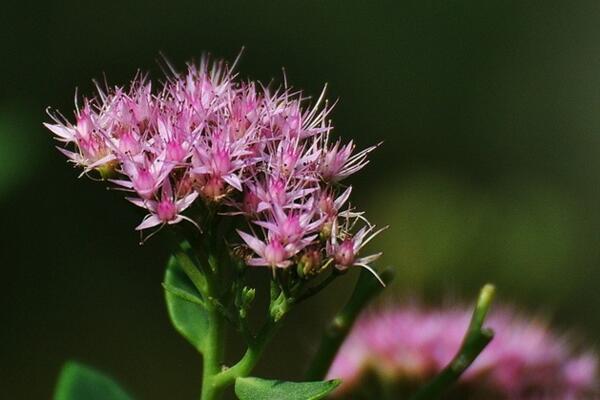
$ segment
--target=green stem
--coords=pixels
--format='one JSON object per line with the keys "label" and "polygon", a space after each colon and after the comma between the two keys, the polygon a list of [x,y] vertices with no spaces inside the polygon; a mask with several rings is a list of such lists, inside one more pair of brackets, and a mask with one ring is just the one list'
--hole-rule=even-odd
{"label": "green stem", "polygon": [[218,265],[216,265],[216,259],[210,255],[202,254],[204,260],[210,264],[210,269],[196,264],[187,252],[189,245],[186,243],[175,252],[175,256],[179,264],[197,290],[202,294],[208,319],[208,326],[206,334],[206,346],[203,352],[203,370],[201,396],[201,400],[215,400],[220,397],[221,389],[212,383],[213,377],[217,375],[221,370],[223,360],[225,344],[224,339],[224,322],[222,313],[218,306],[218,302],[212,300],[218,299],[218,288],[215,274],[218,273]]}
{"label": "green stem", "polygon": [[[247,350],[239,361],[230,368],[223,369],[224,337],[223,327],[224,317],[217,304],[209,300],[206,305],[209,319],[209,328],[207,334],[207,344],[204,354],[201,400],[216,400],[220,398],[225,388],[232,385],[238,377],[244,377],[249,375],[256,365],[261,357],[267,344],[276,332],[287,309],[282,312],[278,319],[271,315],[256,337],[250,337]],[[211,279],[208,280],[209,293],[215,287],[211,283]],[[270,310],[274,302],[272,298]]]}
{"label": "green stem", "polygon": [[212,384],[213,377],[219,373],[221,369],[224,347],[223,322],[222,317],[214,305],[207,303],[207,310],[209,322],[206,340],[206,347],[203,356],[203,370],[202,383],[201,400],[217,400],[220,396],[220,392],[219,388]]}
{"label": "green stem", "polygon": [[299,296],[295,303],[297,304],[310,298],[318,294],[322,290],[326,287],[337,278],[341,274],[335,270],[330,273],[328,277],[318,284],[306,290],[306,292]]}
{"label": "green stem", "polygon": [[[275,333],[284,315],[288,312],[291,305],[290,301],[283,292],[271,298],[268,320],[257,335],[253,336],[242,327],[248,341],[248,348],[240,360],[230,368],[224,369],[223,365],[225,344],[225,325],[226,317],[230,316],[220,300],[220,289],[223,283],[223,278],[219,276],[221,271],[216,250],[218,246],[215,236],[207,234],[205,244],[206,249],[199,246],[193,253],[189,243],[184,242],[178,246],[174,254],[179,264],[192,283],[202,296],[203,304],[207,314],[208,324],[203,352],[203,372],[202,379],[201,400],[217,400],[221,398],[225,388],[233,384],[238,377],[244,377],[249,375],[258,362],[267,344]],[[272,290],[277,287],[276,282],[272,282]]]}
{"label": "green stem", "polygon": [[495,289],[493,285],[487,284],[482,288],[468,329],[460,349],[448,366],[437,375],[434,379],[424,386],[409,399],[414,400],[437,399],[451,386],[455,383],[464,372],[474,361],[489,343],[493,338],[493,331],[482,327],[494,296]]}
{"label": "green stem", "polygon": [[227,369],[221,370],[220,361],[218,362],[213,358],[215,349],[218,349],[219,343],[213,342],[209,339],[209,344],[204,361],[204,367],[203,382],[201,400],[216,400],[220,398],[224,389],[234,384],[235,380],[239,377],[245,377],[249,375],[258,362],[267,344],[277,330],[279,324],[270,320],[263,328],[257,337],[249,346],[242,358],[233,366]]}
{"label": "green stem", "polygon": [[[382,291],[383,287],[368,271],[362,270],[350,299],[340,312],[336,315],[324,334],[321,343],[311,364],[307,373],[307,380],[319,380],[323,379],[328,369],[344,339],[348,333],[360,311],[378,294]],[[384,270],[380,275],[381,279],[386,283],[390,282],[392,278],[392,274],[391,270]]]}
{"label": "green stem", "polygon": [[236,378],[248,376],[257,364],[266,346],[277,330],[280,324],[280,321],[275,322],[274,320],[270,319],[261,330],[261,331],[253,341],[249,344],[248,348],[242,358],[232,367],[224,370],[211,378],[212,385],[217,388],[224,388],[234,383]]}

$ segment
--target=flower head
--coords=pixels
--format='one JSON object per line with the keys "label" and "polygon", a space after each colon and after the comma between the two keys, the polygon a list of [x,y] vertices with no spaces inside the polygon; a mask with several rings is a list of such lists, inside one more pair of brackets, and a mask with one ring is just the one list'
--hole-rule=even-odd
{"label": "flower head", "polygon": [[[475,398],[542,399],[585,399],[600,395],[598,384],[598,359],[594,353],[576,353],[566,337],[553,334],[548,325],[540,320],[523,318],[507,308],[491,313],[486,324],[495,331],[495,338],[460,379],[460,386]],[[368,370],[388,380],[393,380],[415,385],[425,382],[443,369],[459,349],[470,319],[470,309],[458,307],[431,311],[413,304],[402,307],[367,311],[359,319],[340,350],[328,373],[328,378],[340,378],[344,382],[338,394],[352,392],[360,383],[361,378]]]}
{"label": "flower head", "polygon": [[[238,238],[254,255],[247,260],[249,265],[283,268],[302,262],[307,271],[320,271],[317,262],[343,269],[356,265],[366,267],[378,256],[361,257],[358,253],[376,233],[362,214],[344,208],[352,188],[339,186],[339,182],[368,164],[367,156],[375,147],[356,152],[354,142],[329,144],[333,127],[328,118],[332,108],[324,98],[324,90],[312,105],[309,98],[285,85],[274,89],[256,82],[240,80],[225,62],[203,58],[199,65],[190,64],[184,73],[172,73],[163,84],[157,84],[139,73],[128,87],[97,87],[97,96],[84,99],[81,108],[77,105],[73,124],[57,113],[51,113],[53,123],[45,124],[61,144],[61,151],[86,173],[99,172],[101,176],[129,193],[128,200],[148,212],[137,229],[142,230],[189,221],[199,226],[203,220],[202,210],[211,209],[223,216],[236,216]],[[200,210],[191,218],[191,209]],[[311,255],[308,259],[305,252],[309,246]]]}

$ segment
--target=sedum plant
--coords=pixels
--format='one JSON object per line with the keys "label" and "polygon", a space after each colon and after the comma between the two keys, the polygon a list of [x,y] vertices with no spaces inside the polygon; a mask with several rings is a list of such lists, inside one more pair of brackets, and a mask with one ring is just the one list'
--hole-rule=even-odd
{"label": "sedum plant", "polygon": [[[128,86],[97,86],[97,95],[76,101],[73,119],[49,109],[52,121],[45,124],[59,143],[58,149],[84,174],[122,191],[127,201],[146,212],[137,228],[144,242],[163,229],[173,245],[163,284],[168,311],[174,327],[202,355],[203,365],[200,400],[220,399],[228,387],[233,387],[239,399],[319,399],[329,394],[340,382],[336,380],[322,380],[359,311],[390,279],[389,271],[377,272],[371,265],[382,253],[365,254],[364,247],[385,228],[378,228],[350,203],[352,188],[345,180],[368,164],[368,156],[377,146],[356,150],[354,143],[335,138],[329,115],[333,106],[324,99],[324,90],[315,102],[286,84],[277,88],[238,78],[233,65],[204,58],[199,65],[189,64],[185,73],[176,72],[172,67],[163,83],[154,82],[139,72]],[[250,376],[273,335],[291,310],[308,298],[315,295],[351,268],[362,268],[353,296],[325,332],[325,336],[308,375],[310,382],[286,382],[267,380]],[[94,369],[70,362],[63,371],[54,397],[59,400],[86,399],[126,399],[131,398],[111,380]],[[249,285],[247,277],[257,269],[267,269],[269,307],[263,310],[253,305],[257,289]],[[247,348],[234,365],[225,365],[225,331],[235,330]],[[257,329],[249,321],[254,313],[263,322]]]}

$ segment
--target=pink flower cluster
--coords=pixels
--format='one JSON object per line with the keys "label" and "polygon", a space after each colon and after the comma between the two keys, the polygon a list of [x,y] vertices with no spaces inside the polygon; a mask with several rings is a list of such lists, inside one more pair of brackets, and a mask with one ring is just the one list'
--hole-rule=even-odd
{"label": "pink flower cluster", "polygon": [[352,189],[339,183],[368,164],[367,156],[376,146],[356,152],[353,141],[345,144],[332,138],[332,126],[328,118],[332,108],[322,94],[312,106],[307,107],[308,98],[286,86],[274,90],[257,82],[240,80],[226,63],[204,60],[198,66],[189,64],[185,74],[173,74],[158,88],[145,76],[137,76],[128,87],[98,88],[97,96],[84,99],[82,105],[76,107],[74,124],[57,113],[50,113],[54,123],[44,124],[62,144],[60,150],[85,173],[95,172],[131,194],[127,199],[148,212],[137,230],[141,230],[189,221],[202,230],[201,221],[185,211],[198,204],[210,205],[226,216],[242,215],[249,223],[237,232],[254,254],[248,261],[249,265],[277,267],[287,267],[300,261],[307,271],[328,263],[343,269],[353,265],[368,266],[378,255],[358,257],[359,250],[379,231],[360,214],[346,205]]}
{"label": "pink flower cluster", "polygon": [[[600,398],[598,367],[598,359],[594,353],[575,353],[567,338],[553,334],[546,323],[540,320],[524,319],[505,308],[491,313],[485,325],[495,330],[495,337],[461,378],[460,385],[475,398],[477,393],[484,398],[521,399],[585,399]],[[427,310],[417,306],[411,305],[402,307],[368,311],[361,316],[340,350],[328,373],[328,378],[340,378],[343,382],[337,395],[352,392],[360,382],[362,376],[370,370],[385,380],[399,381],[416,384],[425,382],[443,369],[450,361],[459,349],[472,313],[468,308],[452,308],[436,310]]]}

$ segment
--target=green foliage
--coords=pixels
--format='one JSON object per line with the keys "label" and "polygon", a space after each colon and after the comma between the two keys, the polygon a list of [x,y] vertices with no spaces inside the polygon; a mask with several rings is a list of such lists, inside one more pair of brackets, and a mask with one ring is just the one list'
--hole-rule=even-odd
{"label": "green foliage", "polygon": [[199,352],[203,352],[206,345],[205,343],[206,333],[208,329],[208,317],[205,308],[201,305],[204,303],[200,294],[186,275],[177,261],[175,257],[171,257],[168,263],[163,284],[168,312],[172,323],[178,332],[188,340]]}
{"label": "green foliage", "polygon": [[188,291],[172,285],[163,281],[162,285],[166,292],[179,298],[186,301],[196,304],[200,306],[204,306],[204,303],[196,294],[188,292]]}
{"label": "green foliage", "polygon": [[84,365],[71,361],[66,364],[61,371],[54,395],[54,400],[131,400],[132,398],[115,382],[109,377],[94,369]]}
{"label": "green foliage", "polygon": [[252,377],[238,378],[235,383],[235,392],[240,400],[315,400],[322,399],[335,389],[342,382],[338,380],[306,382],[290,382],[275,380],[268,380]]}

